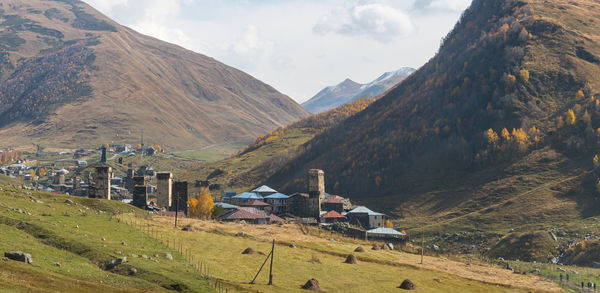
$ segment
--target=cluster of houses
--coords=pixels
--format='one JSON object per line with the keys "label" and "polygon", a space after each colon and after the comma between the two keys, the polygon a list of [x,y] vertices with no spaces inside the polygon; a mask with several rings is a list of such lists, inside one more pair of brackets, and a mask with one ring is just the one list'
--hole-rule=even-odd
{"label": "cluster of houses", "polygon": [[364,206],[353,207],[349,200],[340,196],[325,193],[324,184],[324,174],[322,170],[313,169],[308,172],[308,193],[296,193],[289,195],[283,194],[265,185],[259,187],[251,191],[237,194],[233,191],[224,191],[222,195],[222,202],[216,202],[214,206],[224,210],[223,214],[216,219],[220,221],[243,221],[255,224],[268,224],[277,223],[285,220],[290,221],[297,221],[307,224],[317,224],[323,226],[332,225],[336,223],[346,223],[364,229],[368,237],[391,238],[404,238],[406,234],[385,226],[386,215],[372,210]]}
{"label": "cluster of houses", "polygon": [[[341,223],[362,229],[367,237],[376,237],[401,239],[405,237],[404,233],[385,226],[386,215],[372,210],[364,206],[353,206],[349,199],[336,195],[331,195],[325,192],[324,171],[312,168],[308,173],[307,183],[307,193],[283,194],[265,185],[248,192],[237,194],[233,191],[224,191],[221,196],[222,201],[215,203],[215,208],[222,210],[216,221],[243,221],[254,224],[271,224],[286,221],[292,221],[308,224],[327,226]],[[101,162],[95,166],[95,174],[86,171],[81,174],[81,170],[87,166],[87,161],[77,161],[74,171],[77,173],[69,176],[70,171],[65,169],[57,170],[46,174],[48,182],[38,182],[36,178],[26,178],[35,174],[35,167],[28,167],[24,164],[14,164],[7,168],[0,168],[0,174],[12,176],[25,176],[26,180],[30,180],[47,187],[41,189],[57,193],[69,193],[75,195],[123,201],[144,209],[160,211],[167,215],[172,213],[187,212],[188,183],[173,181],[173,173],[155,172],[151,167],[143,166],[134,171],[135,167],[131,162],[125,178],[114,176],[112,169],[107,163],[107,151],[126,153],[130,151],[127,146],[121,147],[111,145],[109,148],[102,148]],[[80,158],[87,153],[83,150],[74,151],[74,157]],[[148,178],[154,178],[158,181],[156,186],[149,184]],[[148,194],[156,194],[157,201],[149,201]]]}

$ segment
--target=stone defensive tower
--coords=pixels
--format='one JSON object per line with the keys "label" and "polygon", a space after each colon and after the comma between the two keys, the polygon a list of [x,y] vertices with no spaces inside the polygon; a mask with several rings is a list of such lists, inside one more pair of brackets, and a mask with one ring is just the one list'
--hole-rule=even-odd
{"label": "stone defensive tower", "polygon": [[172,204],[172,191],[173,177],[172,173],[168,172],[157,173],[157,205],[160,207],[165,207],[168,209]]}
{"label": "stone defensive tower", "polygon": [[[177,181],[173,183],[173,199],[170,211],[176,211],[178,207],[178,211],[183,211],[187,215],[188,188],[188,181],[183,181],[179,182]],[[178,205],[177,203],[178,200]]]}
{"label": "stone defensive tower", "polygon": [[53,184],[58,185],[64,185],[65,183],[65,174],[63,173],[59,173],[54,176]]}
{"label": "stone defensive tower", "polygon": [[325,192],[324,171],[319,169],[310,169],[308,172],[308,192],[309,196],[308,203],[308,211],[311,216],[319,220],[321,209],[321,203],[325,198]]}
{"label": "stone defensive tower", "polygon": [[100,166],[96,168],[96,173],[95,182],[94,189],[95,187],[94,196],[95,198],[99,198],[111,200],[111,188],[112,168],[108,166]]}
{"label": "stone defensive tower", "polygon": [[133,179],[134,184],[133,191],[133,199],[132,204],[137,207],[143,209],[147,208],[146,207],[148,198],[147,193],[146,178],[143,176],[135,176]]}

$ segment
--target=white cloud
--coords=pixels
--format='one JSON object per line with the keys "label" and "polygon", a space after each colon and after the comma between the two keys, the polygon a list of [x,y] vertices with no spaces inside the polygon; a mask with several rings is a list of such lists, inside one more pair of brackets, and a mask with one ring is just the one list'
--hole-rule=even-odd
{"label": "white cloud", "polygon": [[461,12],[465,9],[470,5],[472,0],[417,0],[415,3],[415,7],[421,9],[433,10],[440,11],[444,11]]}
{"label": "white cloud", "polygon": [[418,67],[432,57],[438,49],[439,41],[454,25],[460,14],[461,10],[454,10],[462,0],[428,0],[191,0],[84,0],[118,22],[141,32],[212,57],[224,63],[242,70],[267,83],[300,102],[309,98],[326,86],[336,84],[349,77],[358,82],[368,82],[385,72],[394,70],[405,66]]}
{"label": "white cloud", "polygon": [[380,3],[373,3],[369,4],[363,4],[337,7],[328,14],[321,17],[317,24],[313,27],[313,31],[318,34],[323,34],[334,33],[342,35],[367,37],[377,41],[386,43],[396,38],[406,36],[413,32],[414,28],[409,16],[400,10]]}

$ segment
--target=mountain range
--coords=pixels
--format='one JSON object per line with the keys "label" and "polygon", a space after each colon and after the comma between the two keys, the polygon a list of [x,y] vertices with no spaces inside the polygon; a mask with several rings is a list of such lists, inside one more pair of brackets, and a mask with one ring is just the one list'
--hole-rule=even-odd
{"label": "mountain range", "polygon": [[307,112],[293,100],[266,84],[243,72],[225,65],[214,59],[138,33],[113,21],[79,0],[24,1],[16,0],[3,0],[0,4],[0,126],[0,147],[14,147],[32,143],[58,147],[93,145],[111,142],[138,144],[143,129],[146,142],[174,149],[189,149],[212,144],[245,141],[250,142],[259,135],[307,116]]}
{"label": "mountain range", "polygon": [[600,33],[597,23],[600,7],[598,1],[528,0],[475,0],[444,40],[436,56],[414,73],[364,110],[319,134],[302,145],[303,152],[289,157],[287,163],[265,182],[286,193],[304,189],[303,180],[308,169],[319,168],[325,170],[326,190],[332,194],[340,194],[394,216],[401,227],[422,229],[441,235],[449,231],[487,233],[492,239],[501,233],[534,229],[565,229],[575,233],[583,220],[596,215],[600,207],[597,186],[600,176],[592,159],[598,152],[600,116]]}
{"label": "mountain range", "polygon": [[338,85],[326,87],[310,99],[302,104],[305,109],[311,113],[316,114],[327,111],[350,102],[367,97],[373,98],[378,96],[399,83],[416,70],[412,68],[405,67],[395,71],[385,73],[371,82],[365,84],[361,84],[348,79],[345,80]]}

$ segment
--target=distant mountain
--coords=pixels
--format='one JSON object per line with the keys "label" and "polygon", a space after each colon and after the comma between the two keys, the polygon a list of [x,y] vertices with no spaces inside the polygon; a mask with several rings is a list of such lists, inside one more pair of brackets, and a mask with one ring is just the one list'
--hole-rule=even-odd
{"label": "distant mountain", "polygon": [[355,100],[366,97],[376,97],[399,83],[415,71],[415,69],[406,67],[395,71],[385,73],[378,78],[371,82],[366,84],[360,84],[348,79],[337,85],[328,87],[322,90],[316,95],[301,105],[311,113],[318,114]]}
{"label": "distant mountain", "polygon": [[1,0],[0,5],[0,138],[0,147],[17,146],[33,143],[39,143],[46,146],[69,147],[113,142],[120,143],[138,143],[143,128],[146,141],[175,149],[189,149],[204,145],[238,141],[251,141],[264,133],[308,116],[307,112],[293,100],[251,76],[221,63],[214,59],[138,33],[113,21],[79,0]]}

